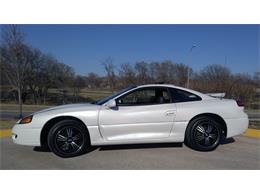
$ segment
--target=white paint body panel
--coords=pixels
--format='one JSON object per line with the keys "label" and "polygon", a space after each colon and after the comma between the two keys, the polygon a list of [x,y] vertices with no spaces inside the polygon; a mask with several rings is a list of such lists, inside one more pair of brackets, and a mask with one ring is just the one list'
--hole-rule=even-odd
{"label": "white paint body panel", "polygon": [[99,125],[101,132],[104,136],[107,141],[112,141],[144,139],[165,138],[169,137],[172,128],[176,110],[175,104],[162,104],[160,105],[131,106],[120,106],[115,109],[108,109],[104,107],[100,110],[99,117]]}
{"label": "white paint body panel", "polygon": [[[194,117],[201,114],[208,113],[215,114],[224,119],[227,127],[227,137],[231,137],[242,133],[248,128],[248,117],[244,112],[242,107],[238,107],[234,100],[230,100],[213,98],[204,94],[191,90],[171,85],[143,85],[136,88],[159,86],[176,88],[188,91],[201,97],[201,101],[178,103],[172,103],[155,105],[135,106],[119,106],[115,109],[107,109],[104,105],[84,104],[74,104],[55,107],[34,113],[32,122],[28,124],[16,124],[11,131],[18,137],[13,139],[14,143],[25,145],[40,146],[40,140],[41,132],[45,124],[50,120],[54,118],[63,116],[74,117],[82,121],[87,127],[89,132],[92,145],[126,144],[137,143],[181,142],[183,142],[187,126],[190,120]],[[129,90],[135,90],[137,88]]]}

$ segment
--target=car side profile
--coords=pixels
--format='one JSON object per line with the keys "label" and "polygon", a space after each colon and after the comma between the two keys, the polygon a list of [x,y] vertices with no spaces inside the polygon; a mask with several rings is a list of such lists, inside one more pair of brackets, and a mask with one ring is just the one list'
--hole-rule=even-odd
{"label": "car side profile", "polygon": [[86,152],[91,146],[100,145],[132,144],[143,143],[154,143],[185,142],[190,148],[201,151],[210,151],[216,149],[222,138],[229,138],[243,133],[248,128],[248,117],[241,102],[229,99],[218,98],[192,90],[172,85],[160,84],[148,84],[150,85],[132,86],[124,89],[113,95],[92,103],[62,105],[37,112],[18,121],[12,129],[12,138],[14,143],[18,144],[36,146],[48,146],[52,152],[61,157],[71,157],[80,155]]}

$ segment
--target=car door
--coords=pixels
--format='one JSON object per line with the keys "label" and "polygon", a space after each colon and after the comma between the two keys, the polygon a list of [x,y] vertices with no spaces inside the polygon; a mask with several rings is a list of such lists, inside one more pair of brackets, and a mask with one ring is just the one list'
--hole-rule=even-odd
{"label": "car door", "polygon": [[116,107],[111,109],[111,108],[102,107],[99,114],[99,127],[102,134],[104,138],[110,141],[132,140],[149,139],[157,139],[164,138],[168,137],[170,133],[172,128],[176,110],[175,104],[171,103],[171,99],[169,91],[166,87],[147,87],[143,88],[138,88],[120,97],[116,98]]}

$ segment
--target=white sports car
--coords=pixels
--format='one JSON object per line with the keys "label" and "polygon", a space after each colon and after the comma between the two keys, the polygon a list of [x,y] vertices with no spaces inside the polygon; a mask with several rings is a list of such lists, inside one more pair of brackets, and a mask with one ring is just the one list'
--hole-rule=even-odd
{"label": "white sports car", "polygon": [[158,84],[149,84],[151,85],[133,86],[125,89],[113,95],[92,103],[74,104],[59,106],[37,112],[18,121],[12,129],[12,138],[15,143],[24,145],[39,146],[48,146],[52,152],[61,157],[73,157],[84,153],[92,145],[106,145],[144,143],[184,142],[191,148],[202,151],[210,151],[215,149],[219,144],[222,137],[228,138],[242,133],[248,128],[248,116],[244,112],[244,105],[239,101],[220,98],[216,98],[206,94],[172,85]]}

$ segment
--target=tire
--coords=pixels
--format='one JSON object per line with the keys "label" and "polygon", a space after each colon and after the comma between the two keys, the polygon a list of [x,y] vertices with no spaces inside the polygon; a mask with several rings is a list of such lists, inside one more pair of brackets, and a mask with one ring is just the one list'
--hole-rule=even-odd
{"label": "tire", "polygon": [[51,129],[48,135],[47,141],[49,147],[52,152],[58,156],[65,158],[73,157],[78,156],[86,152],[87,150],[90,146],[90,141],[88,132],[85,126],[79,122],[74,120],[63,120],[54,125]]}
{"label": "tire", "polygon": [[187,128],[185,135],[185,143],[190,147],[193,149],[200,151],[211,151],[215,150],[218,146],[220,142],[222,135],[222,125],[213,118],[211,117],[204,116],[196,118],[190,122]]}

